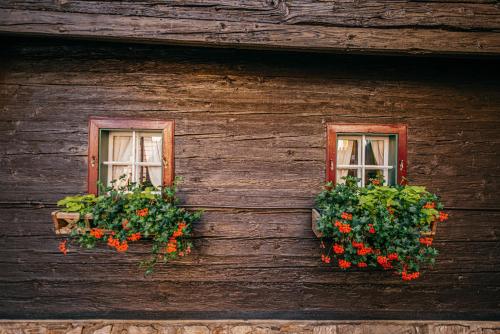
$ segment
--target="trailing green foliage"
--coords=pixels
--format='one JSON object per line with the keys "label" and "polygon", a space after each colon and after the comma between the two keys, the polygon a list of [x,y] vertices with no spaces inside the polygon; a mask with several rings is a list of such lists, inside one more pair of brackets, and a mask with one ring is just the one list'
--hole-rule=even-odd
{"label": "trailing green foliage", "polygon": [[438,251],[432,247],[432,236],[428,236],[433,224],[447,219],[447,214],[439,211],[443,209],[438,197],[420,186],[382,186],[379,180],[365,187],[359,187],[357,178],[347,177],[345,183],[334,186],[330,182],[317,197],[316,206],[320,212],[320,217],[317,222],[317,227],[324,237],[321,243],[323,249],[322,262],[330,263],[332,257],[336,259],[340,267],[344,269],[354,266],[362,268],[380,266],[385,269],[392,269],[406,280],[418,278],[421,266],[425,264],[434,265]]}
{"label": "trailing green foliage", "polygon": [[[154,265],[159,261],[164,262],[178,257],[187,255],[191,250],[190,236],[193,223],[201,218],[201,211],[190,212],[178,206],[178,201],[175,196],[177,179],[173,186],[160,189],[142,186],[134,183],[121,187],[104,187],[100,184],[101,196],[88,195],[67,197],[57,203],[64,212],[80,212],[80,219],[77,223],[77,228],[73,229],[68,238],[82,247],[93,248],[99,243],[104,243],[120,252],[127,251],[129,242],[147,238],[152,243],[151,250],[152,256],[140,264],[146,268],[146,274],[152,273]],[[62,252],[66,254],[66,240],[59,245]],[[92,213],[93,219],[87,222],[84,217],[88,213]]]}

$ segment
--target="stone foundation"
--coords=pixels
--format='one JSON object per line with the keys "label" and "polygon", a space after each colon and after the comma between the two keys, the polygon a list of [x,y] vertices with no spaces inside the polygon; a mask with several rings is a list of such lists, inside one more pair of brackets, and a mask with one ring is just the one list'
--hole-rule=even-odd
{"label": "stone foundation", "polygon": [[0,334],[254,334],[302,333],[319,334],[390,334],[394,333],[417,334],[500,334],[500,322],[448,321],[283,321],[279,320],[243,321],[234,320],[222,321],[143,321],[77,320],[73,321],[69,320],[61,321],[52,320],[44,321],[14,321],[0,320]]}

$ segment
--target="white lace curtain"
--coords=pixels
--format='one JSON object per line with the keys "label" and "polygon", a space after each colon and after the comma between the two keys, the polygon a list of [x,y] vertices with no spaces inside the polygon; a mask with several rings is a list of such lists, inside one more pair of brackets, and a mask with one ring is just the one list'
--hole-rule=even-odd
{"label": "white lace curtain", "polygon": [[[157,163],[161,163],[161,155],[162,145],[161,140],[158,140],[159,137],[143,137],[144,141],[144,162]],[[148,166],[144,168],[146,169],[150,179],[151,183],[155,186],[161,186],[161,167],[156,167]]]}
{"label": "white lace curtain", "polygon": [[371,143],[372,150],[374,154],[375,161],[377,165],[383,165],[384,163],[384,141],[382,140],[372,140]]}
{"label": "white lace curtain", "polygon": [[[354,141],[352,140],[339,140],[339,143],[337,153],[337,165],[349,165],[351,157],[353,150]],[[348,175],[348,170],[346,169],[339,169],[338,171],[337,169],[338,180],[342,180],[340,179]]]}

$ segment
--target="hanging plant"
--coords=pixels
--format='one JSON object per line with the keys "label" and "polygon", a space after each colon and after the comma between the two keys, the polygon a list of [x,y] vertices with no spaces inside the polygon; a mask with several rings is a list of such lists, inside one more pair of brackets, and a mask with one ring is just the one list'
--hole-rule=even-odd
{"label": "hanging plant", "polygon": [[420,270],[423,265],[434,265],[438,251],[432,246],[433,238],[432,230],[437,222],[442,222],[448,219],[448,215],[440,210],[444,208],[437,195],[427,192],[425,187],[404,185],[400,186],[383,186],[381,180],[372,180],[371,184],[365,187],[358,187],[358,179],[346,176],[345,183],[333,186],[330,182],[316,199],[316,206],[320,214],[316,224],[317,230],[321,236],[322,259],[323,263],[336,263],[342,270],[354,267],[363,268],[381,268],[394,271],[404,280],[412,280],[420,277]]}
{"label": "hanging plant", "polygon": [[129,244],[145,238],[151,241],[151,257],[141,262],[141,266],[146,269],[146,274],[152,274],[154,265],[158,262],[165,262],[190,254],[192,245],[190,238],[193,223],[201,218],[201,211],[190,212],[178,206],[178,201],[175,196],[176,190],[176,183],[171,187],[166,187],[159,189],[152,187],[146,187],[133,183],[120,187],[114,187],[117,181],[113,181],[112,186],[104,187],[99,184],[101,196],[90,195],[66,197],[57,203],[62,212],[69,212],[78,213],[78,220],[73,224],[68,237],[59,244],[59,250],[66,254],[70,244],[77,244],[81,247],[92,248],[99,244],[105,244],[118,252],[126,252],[129,248]]}

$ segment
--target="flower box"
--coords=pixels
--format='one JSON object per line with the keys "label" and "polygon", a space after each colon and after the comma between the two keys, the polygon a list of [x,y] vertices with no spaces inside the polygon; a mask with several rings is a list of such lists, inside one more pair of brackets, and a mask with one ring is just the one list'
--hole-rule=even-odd
{"label": "flower box", "polygon": [[92,214],[85,214],[84,220],[88,227],[83,229],[77,227],[77,223],[80,219],[80,214],[75,212],[71,212],[53,211],[51,215],[54,226],[55,233],[58,235],[66,235],[70,234],[72,230],[76,228],[80,232],[84,232],[90,230],[90,220],[93,220]]}

